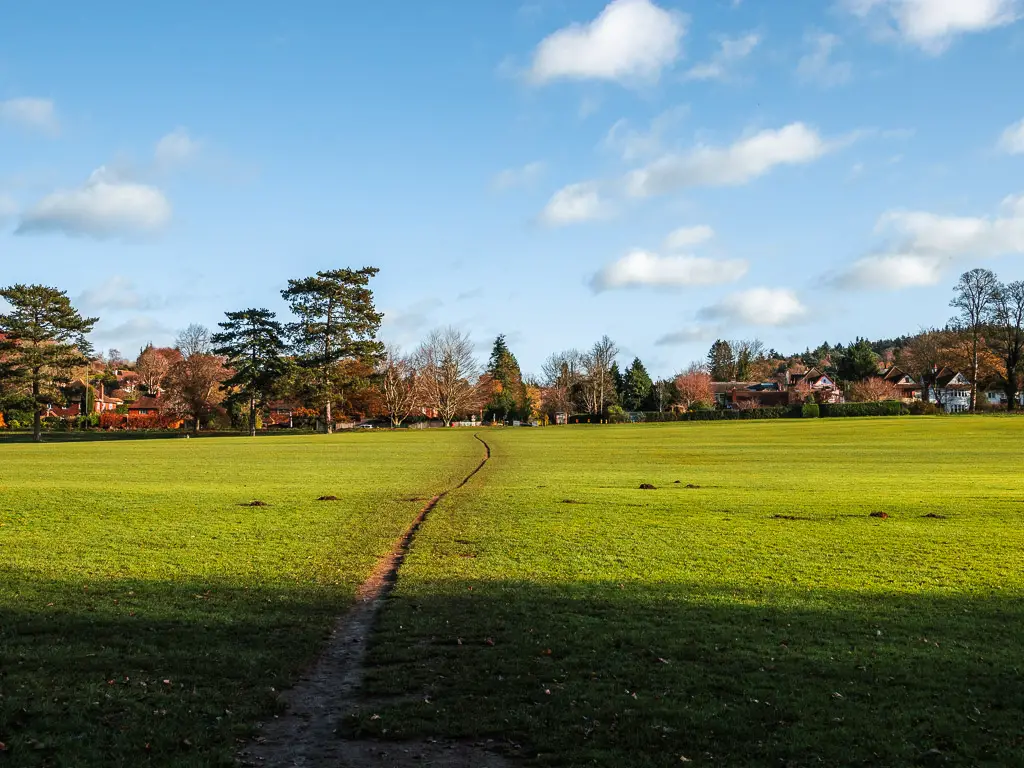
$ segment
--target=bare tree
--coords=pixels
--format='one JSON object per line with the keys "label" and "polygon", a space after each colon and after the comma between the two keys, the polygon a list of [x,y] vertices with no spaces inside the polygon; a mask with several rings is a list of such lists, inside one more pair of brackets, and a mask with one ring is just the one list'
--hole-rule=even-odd
{"label": "bare tree", "polygon": [[870,377],[862,381],[853,383],[849,388],[851,402],[881,402],[901,399],[901,393],[896,385],[880,377]]}
{"label": "bare tree", "polygon": [[156,395],[160,392],[165,378],[172,364],[183,358],[181,354],[177,349],[163,348],[156,348],[149,344],[140,354],[135,365],[140,386],[144,387],[149,395]]}
{"label": "bare tree", "polygon": [[574,392],[583,379],[583,356],[577,349],[569,349],[549,356],[542,366],[543,382],[547,390],[546,404],[552,413],[562,412],[568,414],[574,410]]}
{"label": "bare tree", "polygon": [[619,350],[613,341],[606,334],[583,356],[583,365],[585,372],[583,391],[584,403],[588,412],[597,415],[602,414],[606,404],[610,401],[614,387],[611,376],[611,367]]}
{"label": "bare tree", "polygon": [[999,287],[994,313],[992,346],[999,355],[1002,365],[1000,376],[1007,399],[1008,411],[1016,408],[1024,366],[1024,281],[1017,281]]}
{"label": "bare tree", "polygon": [[962,274],[955,288],[956,293],[949,306],[960,310],[959,316],[954,320],[970,334],[972,348],[970,381],[971,385],[970,408],[972,412],[976,409],[977,401],[979,357],[979,345],[985,325],[991,320],[999,291],[999,281],[992,271],[985,269],[974,269]]}
{"label": "bare tree", "polygon": [[193,323],[179,333],[175,342],[175,348],[179,350],[183,357],[187,359],[195,355],[211,355],[212,348],[211,333],[205,326]]}
{"label": "bare tree", "polygon": [[922,330],[919,334],[911,339],[899,353],[898,364],[916,378],[922,387],[922,400],[928,402],[931,395],[940,398],[935,382],[937,374],[945,362],[945,350],[949,343],[950,332],[936,330]]}
{"label": "bare tree", "polygon": [[105,358],[105,362],[108,367],[114,369],[119,369],[124,367],[128,362],[117,348],[110,348],[107,352]]}
{"label": "bare tree", "polygon": [[382,359],[376,368],[379,381],[377,386],[380,394],[384,412],[390,419],[393,427],[397,427],[412,414],[418,404],[420,392],[419,379],[412,357],[402,355],[396,346],[388,346]]}
{"label": "bare tree", "polygon": [[481,368],[473,353],[473,346],[469,335],[449,326],[444,329],[433,331],[417,350],[414,359],[419,379],[423,405],[435,409],[446,426],[450,426],[455,417],[480,406],[480,399],[477,384]]}
{"label": "bare tree", "polygon": [[194,432],[199,432],[203,421],[211,415],[215,407],[225,396],[220,385],[231,373],[223,366],[223,358],[217,356],[204,354],[193,354],[172,365],[165,379],[169,409],[183,417],[194,422]]}

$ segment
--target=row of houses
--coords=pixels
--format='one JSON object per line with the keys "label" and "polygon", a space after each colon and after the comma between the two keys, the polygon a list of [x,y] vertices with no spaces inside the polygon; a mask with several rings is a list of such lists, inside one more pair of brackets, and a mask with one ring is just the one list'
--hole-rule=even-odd
{"label": "row of houses", "polygon": [[[828,374],[816,368],[803,370],[786,368],[770,380],[761,382],[714,382],[712,386],[716,404],[724,408],[774,407],[800,403],[812,396],[818,403],[840,403],[844,401],[844,392]],[[934,371],[933,381],[926,385],[919,382],[910,374],[895,365],[882,365],[875,377],[892,385],[901,401],[908,403],[919,401],[935,403],[949,413],[958,413],[970,410],[971,383],[962,373],[947,367]],[[1006,404],[1005,392],[991,388],[983,394],[990,404]],[[1021,396],[1024,406],[1024,392]]]}

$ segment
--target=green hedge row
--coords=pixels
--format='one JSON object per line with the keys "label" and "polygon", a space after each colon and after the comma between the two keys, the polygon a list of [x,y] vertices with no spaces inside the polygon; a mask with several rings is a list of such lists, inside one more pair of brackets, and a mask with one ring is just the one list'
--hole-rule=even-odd
{"label": "green hedge row", "polygon": [[671,421],[705,421],[798,418],[816,418],[894,416],[904,415],[910,412],[903,404],[897,401],[866,403],[822,404],[810,403],[773,407],[766,407],[743,410],[700,410],[680,414],[658,413],[645,413],[644,420],[648,422]]}
{"label": "green hedge row", "polygon": [[825,417],[852,417],[875,416],[898,416],[906,412],[903,404],[898,401],[887,401],[883,402],[859,403],[825,404],[820,405],[820,416]]}

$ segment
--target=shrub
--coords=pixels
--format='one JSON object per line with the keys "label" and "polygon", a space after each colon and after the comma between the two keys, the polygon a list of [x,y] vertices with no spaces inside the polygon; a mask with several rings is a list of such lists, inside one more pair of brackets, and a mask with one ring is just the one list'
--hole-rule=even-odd
{"label": "shrub", "polygon": [[821,404],[820,409],[820,416],[829,418],[836,417],[896,416],[900,415],[904,412],[902,404],[898,401],[884,401],[882,402],[848,403],[836,404]]}
{"label": "shrub", "polygon": [[677,418],[682,421],[719,420],[773,419],[783,418],[790,415],[790,409],[786,407],[763,407],[749,409],[693,411],[682,414]]}
{"label": "shrub", "polygon": [[935,415],[944,413],[944,410],[940,408],[937,404],[931,402],[917,401],[913,401],[908,407],[909,414],[914,415]]}
{"label": "shrub", "polygon": [[820,415],[820,408],[817,403],[809,401],[809,402],[804,403],[801,409],[801,416],[804,418],[818,418]]}

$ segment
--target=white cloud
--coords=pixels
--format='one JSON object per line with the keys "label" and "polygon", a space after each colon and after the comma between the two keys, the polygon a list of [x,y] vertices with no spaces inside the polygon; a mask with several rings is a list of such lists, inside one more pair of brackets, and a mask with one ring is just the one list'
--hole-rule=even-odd
{"label": "white cloud", "polygon": [[165,306],[165,301],[150,295],[143,295],[131,279],[117,275],[113,275],[97,286],[83,291],[76,302],[88,311],[113,310],[148,310],[157,309]]}
{"label": "white cloud", "polygon": [[796,71],[798,79],[805,83],[812,83],[825,87],[832,87],[848,82],[852,74],[852,65],[848,62],[832,61],[832,53],[842,43],[838,36],[828,33],[815,33],[807,35],[806,42],[811,50],[799,60]]}
{"label": "white cloud", "polygon": [[893,289],[935,285],[940,281],[951,261],[949,258],[934,254],[892,253],[867,256],[857,261],[837,282],[841,287],[860,288],[878,288]]}
{"label": "white cloud", "polygon": [[190,137],[188,130],[179,127],[159,140],[155,148],[154,157],[157,167],[162,170],[169,170],[186,165],[196,158],[201,148],[201,142]]}
{"label": "white cloud", "polygon": [[648,0],[612,0],[596,19],[586,24],[574,24],[559,30],[544,39],[535,50],[529,78],[536,84],[558,79],[601,79],[627,83],[656,80],[664,69],[672,65],[681,54],[681,42],[686,30],[686,16],[663,9]]}
{"label": "white cloud", "polygon": [[663,151],[663,137],[666,131],[678,124],[689,114],[689,106],[683,105],[666,110],[653,118],[647,130],[631,129],[628,119],[620,119],[611,126],[602,143],[604,147],[620,154],[624,160],[633,161],[657,155]]}
{"label": "white cloud", "polygon": [[731,76],[733,67],[751,54],[760,42],[760,36],[754,33],[750,33],[736,38],[722,38],[719,45],[719,49],[710,60],[696,65],[688,70],[683,77],[689,80],[726,80]]}
{"label": "white cloud", "polygon": [[26,129],[38,131],[51,136],[56,136],[59,132],[60,128],[54,102],[49,99],[24,97],[0,101],[0,121],[16,125]]}
{"label": "white cloud", "polygon": [[432,322],[431,317],[433,312],[444,305],[443,301],[435,297],[418,300],[406,308],[398,309],[388,309],[383,312],[382,327],[391,331],[400,333],[411,332],[420,332]]}
{"label": "white cloud", "polygon": [[738,292],[727,296],[716,304],[701,309],[698,315],[703,320],[720,320],[738,324],[760,326],[781,326],[795,323],[805,318],[808,313],[807,309],[800,301],[794,291],[787,289],[775,289],[761,287]]}
{"label": "white cloud", "polygon": [[998,148],[1002,151],[1011,154],[1024,154],[1024,118],[1018,122],[1006,128],[1002,134],[998,143]]}
{"label": "white cloud", "polygon": [[742,260],[718,260],[710,258],[687,256],[664,256],[641,250],[633,250],[622,258],[606,266],[591,279],[590,286],[596,292],[628,287],[649,286],[675,287],[709,285],[732,282],[744,276],[749,268],[747,262]]}
{"label": "white cloud", "polygon": [[799,122],[790,124],[778,130],[765,130],[726,147],[699,146],[688,153],[665,155],[644,168],[633,171],[627,178],[627,192],[638,197],[668,193],[678,189],[699,186],[731,186],[744,184],[766,173],[776,166],[808,163],[826,154],[840,144],[827,142],[813,129]]}
{"label": "white cloud", "polygon": [[691,247],[706,242],[714,237],[714,231],[710,226],[704,225],[698,225],[696,226],[679,228],[671,232],[666,239],[666,247],[670,250],[679,250]]}
{"label": "white cloud", "polygon": [[521,167],[506,169],[496,174],[492,180],[492,187],[496,190],[500,191],[520,187],[529,186],[535,182],[544,174],[545,164],[541,162],[531,162]]}
{"label": "white cloud", "polygon": [[557,191],[550,199],[540,216],[541,221],[550,226],[558,226],[609,217],[612,213],[610,206],[603,199],[595,182],[581,182],[569,185]]}
{"label": "white cloud", "polygon": [[655,346],[679,346],[692,343],[710,340],[719,335],[719,330],[717,326],[694,325],[682,329],[678,331],[668,333],[658,338],[655,342]]}
{"label": "white cloud", "polygon": [[840,288],[887,289],[934,285],[941,281],[954,265],[1011,254],[1024,254],[1024,195],[1007,197],[1003,201],[998,215],[991,217],[959,217],[941,216],[927,212],[889,212],[880,217],[875,230],[886,237],[890,245],[879,252],[863,256],[831,281]]}
{"label": "white cloud", "polygon": [[101,166],[81,188],[56,191],[46,196],[23,214],[17,233],[50,232],[62,232],[69,235],[103,238],[154,233],[164,228],[171,219],[172,207],[160,189],[151,186],[120,180]]}
{"label": "white cloud", "polygon": [[882,31],[893,34],[931,54],[936,55],[943,52],[957,36],[984,31],[1014,23],[1022,16],[1022,0],[843,0],[843,4],[851,13],[880,25]]}
{"label": "white cloud", "polygon": [[123,350],[129,350],[137,347],[140,348],[151,342],[158,346],[170,343],[174,333],[172,329],[151,317],[139,316],[127,320],[115,325],[108,327],[102,317],[91,335],[94,340],[105,344],[109,343]]}

